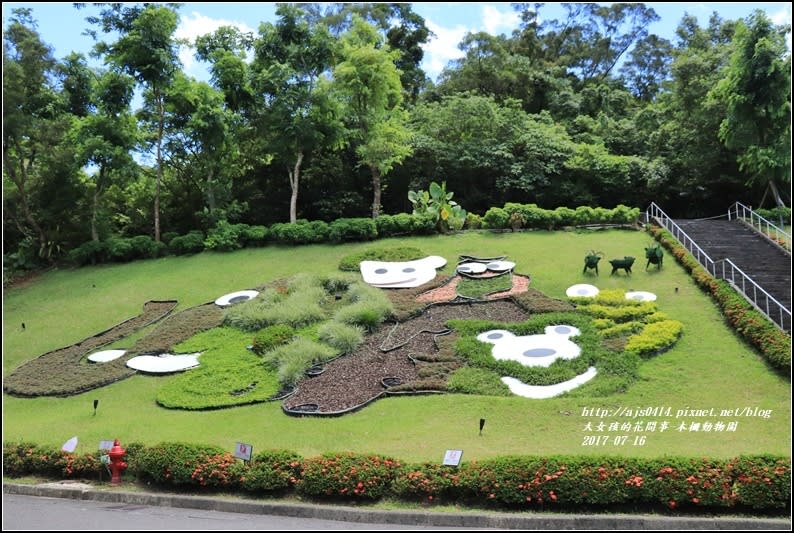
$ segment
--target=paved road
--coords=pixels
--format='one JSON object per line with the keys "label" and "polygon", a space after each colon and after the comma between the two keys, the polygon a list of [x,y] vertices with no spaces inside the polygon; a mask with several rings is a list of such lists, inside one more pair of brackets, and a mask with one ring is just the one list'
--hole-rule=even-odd
{"label": "paved road", "polygon": [[159,530],[330,530],[415,529],[437,529],[432,527],[359,523],[278,516],[258,515],[202,510],[54,498],[3,494],[2,530]]}

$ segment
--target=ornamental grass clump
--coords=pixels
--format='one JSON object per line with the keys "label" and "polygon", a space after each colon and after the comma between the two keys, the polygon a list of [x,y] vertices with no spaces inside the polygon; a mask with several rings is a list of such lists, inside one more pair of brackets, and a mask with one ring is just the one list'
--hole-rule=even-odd
{"label": "ornamental grass clump", "polygon": [[364,336],[364,329],[359,326],[353,326],[334,321],[329,321],[322,325],[318,330],[319,339],[323,342],[336,349],[341,353],[346,354],[352,353],[363,342]]}
{"label": "ornamental grass clump", "polygon": [[317,342],[302,337],[298,337],[288,344],[276,348],[264,354],[263,358],[266,365],[277,370],[279,381],[284,384],[293,385],[299,381],[307,369],[316,364],[330,360],[338,355],[337,350],[325,344]]}
{"label": "ornamental grass clump", "polygon": [[369,331],[373,331],[394,312],[393,305],[387,296],[379,289],[360,283],[356,283],[349,288],[348,294],[352,303],[338,310],[333,317],[337,322],[360,326]]}

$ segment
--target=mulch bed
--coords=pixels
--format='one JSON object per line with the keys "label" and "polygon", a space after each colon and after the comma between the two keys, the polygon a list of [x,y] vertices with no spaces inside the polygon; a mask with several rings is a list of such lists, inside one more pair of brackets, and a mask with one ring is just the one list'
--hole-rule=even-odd
{"label": "mulch bed", "polygon": [[[323,373],[315,377],[305,378],[299,383],[296,393],[285,400],[282,406],[288,411],[292,410],[300,412],[300,406],[311,405],[311,414],[337,414],[353,410],[376,398],[386,390],[382,382],[383,378],[398,378],[403,385],[419,379],[416,368],[408,355],[432,355],[438,352],[433,333],[418,333],[424,330],[436,332],[446,329],[444,324],[451,319],[473,319],[506,322],[520,322],[528,319],[528,314],[509,299],[498,301],[431,305],[419,316],[398,324],[386,324],[368,338],[354,353],[335,360],[327,364]],[[390,349],[404,342],[404,346]],[[381,348],[391,350],[385,353]]]}
{"label": "mulch bed", "polygon": [[94,389],[133,375],[135,372],[124,365],[128,357],[104,363],[88,363],[82,360],[95,350],[126,337],[146,326],[164,318],[177,306],[177,300],[169,301],[150,301],[145,303],[141,314],[70,346],[51,351],[25,363],[16,369],[4,379],[4,391],[10,394],[20,396],[68,396]]}

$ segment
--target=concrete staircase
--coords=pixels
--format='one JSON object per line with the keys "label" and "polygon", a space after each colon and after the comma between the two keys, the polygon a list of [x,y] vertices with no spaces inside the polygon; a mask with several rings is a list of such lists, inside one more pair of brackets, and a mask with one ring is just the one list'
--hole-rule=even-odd
{"label": "concrete staircase", "polygon": [[729,259],[765,290],[789,310],[791,310],[791,257],[741,221],[720,219],[699,220],[679,219],[674,222],[694,240],[700,248],[714,260]]}

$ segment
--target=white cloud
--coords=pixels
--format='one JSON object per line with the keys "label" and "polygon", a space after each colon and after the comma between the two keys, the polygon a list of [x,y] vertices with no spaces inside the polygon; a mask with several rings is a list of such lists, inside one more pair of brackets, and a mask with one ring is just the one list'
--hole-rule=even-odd
{"label": "white cloud", "polygon": [[457,47],[463,38],[471,29],[461,25],[457,25],[453,28],[446,28],[442,27],[427,18],[425,22],[428,28],[435,36],[427,43],[422,47],[426,57],[423,61],[423,69],[434,80],[450,60],[456,59],[464,56],[464,53]]}
{"label": "white cloud", "polygon": [[484,28],[487,33],[494,35],[505,33],[510,34],[512,30],[518,27],[520,20],[518,13],[512,10],[502,12],[492,5],[484,5],[482,12]]}
{"label": "white cloud", "polygon": [[773,23],[777,25],[790,24],[791,22],[791,9],[784,7],[779,11],[771,15],[770,17]]}
{"label": "white cloud", "polygon": [[194,11],[187,16],[180,17],[180,23],[174,35],[180,39],[186,39],[191,43],[190,47],[180,46],[179,57],[183,64],[186,72],[194,76],[198,72],[189,72],[196,66],[196,61],[193,55],[194,51],[192,45],[197,37],[213,32],[222,26],[233,26],[237,28],[241,31],[255,33],[255,31],[244,23],[222,19],[215,19],[205,16],[198,12]]}

